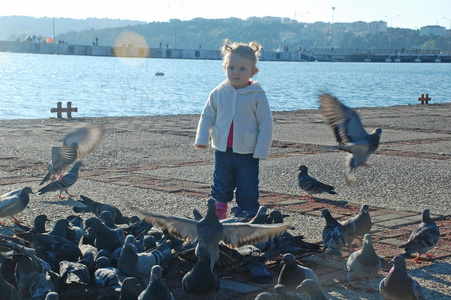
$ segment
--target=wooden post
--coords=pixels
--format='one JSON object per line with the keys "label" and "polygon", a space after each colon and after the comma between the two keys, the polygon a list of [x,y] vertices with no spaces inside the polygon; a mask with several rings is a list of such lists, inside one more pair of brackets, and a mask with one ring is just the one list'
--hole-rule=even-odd
{"label": "wooden post", "polygon": [[421,104],[428,104],[428,101],[431,101],[431,98],[427,95],[429,94],[421,94],[421,97],[417,99],[419,100],[417,101],[421,101]]}

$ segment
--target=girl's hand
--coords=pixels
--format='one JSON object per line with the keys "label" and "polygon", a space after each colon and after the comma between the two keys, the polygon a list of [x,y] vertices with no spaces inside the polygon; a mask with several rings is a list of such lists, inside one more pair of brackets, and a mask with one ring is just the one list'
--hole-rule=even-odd
{"label": "girl's hand", "polygon": [[205,145],[195,145],[196,148],[207,148],[207,146]]}

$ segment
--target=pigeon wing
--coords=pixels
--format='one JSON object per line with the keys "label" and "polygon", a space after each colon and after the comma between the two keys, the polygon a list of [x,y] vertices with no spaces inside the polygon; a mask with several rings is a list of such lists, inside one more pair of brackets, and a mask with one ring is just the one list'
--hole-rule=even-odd
{"label": "pigeon wing", "polygon": [[198,221],[180,217],[170,216],[163,215],[146,212],[140,210],[140,212],[144,217],[145,221],[155,226],[168,229],[168,233],[176,237],[184,240],[188,239],[192,241],[197,238],[197,225]]}
{"label": "pigeon wing", "polygon": [[57,147],[52,147],[51,152],[51,171],[49,167],[47,172],[51,174],[50,175],[58,173],[63,171],[67,167],[75,161],[77,157],[77,148],[73,146],[59,146]]}
{"label": "pigeon wing", "polygon": [[80,158],[86,155],[91,152],[100,140],[102,136],[103,132],[101,125],[96,125],[86,128],[82,128],[74,132],[67,135],[63,138],[63,146],[69,146],[76,145],[78,158]]}
{"label": "pigeon wing", "polygon": [[348,143],[355,143],[366,139],[368,135],[361,122],[360,118],[357,113],[340,102],[337,98],[327,94],[320,95],[321,111],[326,120],[327,123],[333,130],[337,141],[340,145]]}
{"label": "pigeon wing", "polygon": [[227,245],[234,247],[239,247],[245,245],[252,244],[256,244],[263,241],[266,241],[279,235],[286,231],[288,228],[292,228],[290,224],[254,224],[232,223],[223,224],[224,233],[224,237],[223,242]]}

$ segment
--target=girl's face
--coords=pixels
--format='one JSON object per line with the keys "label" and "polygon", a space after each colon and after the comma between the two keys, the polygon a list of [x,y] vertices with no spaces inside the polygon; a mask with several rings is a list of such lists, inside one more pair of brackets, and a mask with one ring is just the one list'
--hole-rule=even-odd
{"label": "girl's face", "polygon": [[229,58],[228,64],[226,66],[226,71],[227,77],[230,83],[237,89],[239,89],[247,86],[249,79],[253,77],[257,73],[257,69],[251,60],[246,58],[241,57],[239,54],[233,53]]}

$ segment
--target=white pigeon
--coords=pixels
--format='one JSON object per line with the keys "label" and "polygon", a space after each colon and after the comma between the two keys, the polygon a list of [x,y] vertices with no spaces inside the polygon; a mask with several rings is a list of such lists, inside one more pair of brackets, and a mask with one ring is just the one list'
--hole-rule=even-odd
{"label": "white pigeon", "polygon": [[346,163],[347,167],[345,180],[347,184],[353,184],[356,180],[356,169],[361,166],[367,165],[366,163],[370,155],[376,151],[379,145],[382,128],[377,128],[370,134],[365,130],[357,113],[343,104],[335,97],[329,94],[321,94],[319,100],[321,104],[321,111],[327,123],[333,131],[340,150],[344,151],[349,153]]}
{"label": "white pigeon", "polygon": [[219,243],[222,242],[227,245],[235,248],[245,245],[254,244],[271,239],[281,234],[292,226],[288,224],[267,224],[231,223],[221,223],[218,219],[216,213],[216,201],[210,198],[207,202],[208,209],[206,215],[199,221],[193,219],[171,216],[162,215],[139,210],[145,217],[145,221],[157,226],[168,229],[169,234],[181,239],[194,241],[196,238],[198,241],[195,252],[198,256],[200,247],[206,247],[211,256],[210,265],[211,271],[219,257]]}
{"label": "white pigeon", "polygon": [[25,209],[29,202],[29,193],[33,193],[31,187],[26,187],[18,189],[9,192],[4,194],[0,196],[0,217],[11,217],[17,222],[21,223],[21,221],[14,218],[14,215],[20,212]]}

